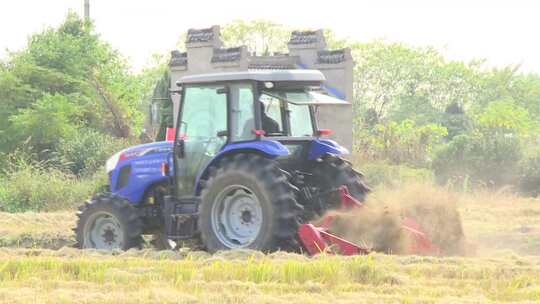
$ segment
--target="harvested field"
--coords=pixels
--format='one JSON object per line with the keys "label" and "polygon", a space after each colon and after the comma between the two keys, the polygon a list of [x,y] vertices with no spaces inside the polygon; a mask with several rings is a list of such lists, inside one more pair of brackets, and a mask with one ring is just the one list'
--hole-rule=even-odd
{"label": "harvested field", "polygon": [[58,249],[64,246],[70,246],[75,243],[73,231],[71,230],[75,224],[75,211],[62,211],[64,212],[44,213],[36,213],[32,212],[20,213],[8,213],[0,212],[0,246],[5,247],[40,248]]}
{"label": "harvested field", "polygon": [[204,253],[135,251],[114,254],[66,249],[55,251],[39,249],[1,249],[0,254],[0,301],[12,303],[242,303],[432,303],[485,303],[499,301],[540,302],[540,257],[519,257],[514,255],[492,258],[443,258],[373,254],[368,256],[344,257],[325,256],[309,259],[303,256],[284,254],[263,255],[258,252],[242,251],[210,256]]}
{"label": "harvested field", "polygon": [[[156,251],[148,249],[109,253],[90,250],[81,251],[69,247],[73,242],[72,228],[74,224],[73,212],[45,213],[0,214],[0,288],[0,302],[10,303],[272,303],[441,303],[540,302],[540,200],[519,197],[504,193],[479,192],[466,195],[446,192],[440,188],[437,192],[443,202],[455,201],[460,212],[468,245],[473,253],[466,257],[427,257],[372,254],[368,256],[346,257],[321,256],[312,258],[300,255],[282,252],[267,255],[253,251],[233,251],[214,254],[186,249],[178,251]],[[406,191],[380,189],[373,194],[373,203],[384,202],[390,203],[409,197]],[[430,189],[410,188],[411,193],[429,193]]]}
{"label": "harvested field", "polygon": [[[472,246],[476,255],[491,255],[497,251],[509,252],[522,255],[540,255],[540,199],[525,198],[506,193],[478,192],[471,194],[459,194],[450,192],[443,189],[433,189],[429,186],[423,185],[413,185],[400,190],[379,189],[370,195],[369,204],[394,206],[405,201],[410,201],[417,197],[424,198],[424,202],[431,200],[438,204],[442,203],[447,204],[455,202],[460,213],[462,224],[468,245]],[[0,247],[57,249],[74,244],[74,238],[72,230],[75,224],[74,210],[50,213],[34,213],[30,212],[16,214],[0,212]]]}

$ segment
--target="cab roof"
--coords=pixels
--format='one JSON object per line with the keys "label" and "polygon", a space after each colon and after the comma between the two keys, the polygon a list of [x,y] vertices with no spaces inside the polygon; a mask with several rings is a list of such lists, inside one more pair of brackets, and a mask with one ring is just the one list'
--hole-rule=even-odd
{"label": "cab roof", "polygon": [[207,83],[231,81],[236,81],[247,80],[267,82],[291,81],[306,82],[324,82],[326,79],[324,75],[318,70],[248,70],[250,71],[214,73],[185,76],[176,82],[177,85],[199,83]]}

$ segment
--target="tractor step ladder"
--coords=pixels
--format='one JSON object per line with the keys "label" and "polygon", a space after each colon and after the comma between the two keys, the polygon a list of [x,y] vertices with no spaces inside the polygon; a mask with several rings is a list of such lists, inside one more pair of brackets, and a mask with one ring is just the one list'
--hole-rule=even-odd
{"label": "tractor step ladder", "polygon": [[172,240],[192,239],[196,232],[198,215],[198,208],[199,202],[197,198],[176,199],[168,194],[164,199],[165,226],[167,237]]}

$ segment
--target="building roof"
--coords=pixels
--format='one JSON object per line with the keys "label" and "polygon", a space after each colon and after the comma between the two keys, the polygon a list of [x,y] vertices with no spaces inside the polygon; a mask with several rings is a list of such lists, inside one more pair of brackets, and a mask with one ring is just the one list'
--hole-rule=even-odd
{"label": "building roof", "polygon": [[213,55],[211,59],[211,63],[218,62],[228,62],[237,61],[241,59],[242,51],[242,47],[233,47],[235,48],[230,48],[214,49],[213,51]]}
{"label": "building roof", "polygon": [[317,52],[317,62],[323,64],[335,64],[343,62],[347,59],[346,57],[346,53],[345,49],[340,49],[338,50],[321,50]]}
{"label": "building roof", "polygon": [[295,45],[308,44],[312,44],[321,42],[324,38],[322,34],[322,31],[292,31],[290,39],[288,44]]}
{"label": "building roof", "polygon": [[250,71],[216,73],[185,76],[176,82],[177,85],[181,84],[198,83],[207,83],[227,81],[244,80],[267,81],[290,81],[313,82],[322,82],[326,80],[323,74],[317,70],[248,70]]}
{"label": "building roof", "polygon": [[214,37],[214,33],[213,28],[207,28],[203,29],[189,29],[188,32],[186,39],[186,43],[187,43],[208,42],[215,38]]}

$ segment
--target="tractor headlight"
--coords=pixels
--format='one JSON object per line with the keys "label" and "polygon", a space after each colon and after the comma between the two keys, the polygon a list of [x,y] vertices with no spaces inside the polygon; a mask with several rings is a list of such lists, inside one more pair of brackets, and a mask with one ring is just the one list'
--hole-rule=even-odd
{"label": "tractor headlight", "polygon": [[121,151],[115,154],[106,161],[106,172],[108,173],[115,169],[123,153],[123,151]]}

